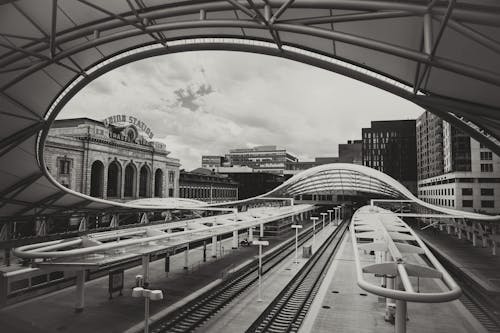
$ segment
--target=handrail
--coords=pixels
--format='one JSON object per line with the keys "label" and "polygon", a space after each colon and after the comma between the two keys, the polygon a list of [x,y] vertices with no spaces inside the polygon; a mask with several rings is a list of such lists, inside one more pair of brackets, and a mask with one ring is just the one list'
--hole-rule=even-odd
{"label": "handrail", "polygon": [[[447,302],[459,298],[462,293],[461,289],[419,237],[410,227],[394,214],[389,211],[376,207],[364,206],[354,213],[350,230],[354,252],[355,262],[357,273],[357,282],[359,287],[373,294],[393,299],[407,301],[429,303]],[[439,278],[443,281],[448,289],[447,291],[425,293],[415,292],[408,276],[409,269],[414,276]],[[375,272],[387,276],[397,276],[401,281],[403,290],[399,290],[382,287],[366,281],[363,274]],[[358,251],[361,249],[372,249],[376,251],[389,253],[393,259],[393,261],[362,267]],[[409,252],[420,253],[425,255],[434,267],[428,267],[411,264],[407,264],[400,252],[399,248],[404,246]],[[394,242],[399,237],[417,242],[419,247],[405,243]],[[357,242],[357,238],[371,238],[375,242],[361,244]],[[388,215],[393,217],[392,222],[381,218]],[[355,232],[360,229],[366,232]],[[362,215],[366,216],[363,220]]]}

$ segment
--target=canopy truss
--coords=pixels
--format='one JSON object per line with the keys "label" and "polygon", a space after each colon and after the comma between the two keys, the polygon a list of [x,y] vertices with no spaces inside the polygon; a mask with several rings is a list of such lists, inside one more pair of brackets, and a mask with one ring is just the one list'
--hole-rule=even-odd
{"label": "canopy truss", "polygon": [[44,165],[43,152],[44,141],[51,123],[70,98],[91,81],[114,68],[139,59],[168,53],[198,50],[227,50],[253,52],[292,59],[351,77],[412,101],[458,126],[500,155],[500,93],[500,7],[496,1],[451,0],[447,1],[281,0],[214,1],[162,0],[25,0],[13,1],[0,1],[0,213],[2,219],[37,214],[41,210],[47,214],[73,207],[84,206],[88,209],[103,209],[117,204],[91,198],[66,190],[51,178]]}

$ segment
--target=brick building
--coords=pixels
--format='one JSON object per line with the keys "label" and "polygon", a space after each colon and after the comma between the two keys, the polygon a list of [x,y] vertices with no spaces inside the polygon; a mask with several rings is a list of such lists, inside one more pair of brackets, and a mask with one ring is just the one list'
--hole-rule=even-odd
{"label": "brick building", "polygon": [[156,197],[179,197],[179,160],[168,156],[170,152],[166,150],[165,144],[159,142],[151,141],[152,133],[147,126],[133,117],[117,116],[113,122],[111,117],[104,122],[86,118],[79,118],[56,120],[51,128],[45,144],[45,162],[52,176],[61,184],[71,189],[91,196],[118,201],[125,201],[139,198]]}
{"label": "brick building", "polygon": [[221,202],[234,201],[238,200],[238,184],[226,175],[222,175],[215,173],[208,169],[199,168],[189,172],[181,170],[179,179],[180,197],[194,199],[211,203],[217,203]]}

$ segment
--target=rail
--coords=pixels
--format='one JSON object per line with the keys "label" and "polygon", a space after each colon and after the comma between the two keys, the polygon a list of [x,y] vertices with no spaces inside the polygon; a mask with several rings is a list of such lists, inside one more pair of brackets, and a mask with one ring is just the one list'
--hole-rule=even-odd
{"label": "rail", "polygon": [[330,264],[333,259],[347,229],[348,222],[344,221],[334,231],[310,259],[280,293],[246,331],[246,333],[261,332],[297,332],[316,294]]}
{"label": "rail", "polygon": [[[219,285],[215,288],[205,293],[176,311],[170,314],[153,324],[152,332],[156,333],[165,332],[190,332],[199,327],[216,313],[250,287],[258,280],[258,263],[256,258],[250,264],[231,274]],[[263,258],[262,273],[264,275],[283,260],[293,253],[295,246],[295,239],[291,238],[282,244],[279,250],[272,250]],[[309,227],[300,234],[299,239],[300,246],[311,237],[313,227]]]}

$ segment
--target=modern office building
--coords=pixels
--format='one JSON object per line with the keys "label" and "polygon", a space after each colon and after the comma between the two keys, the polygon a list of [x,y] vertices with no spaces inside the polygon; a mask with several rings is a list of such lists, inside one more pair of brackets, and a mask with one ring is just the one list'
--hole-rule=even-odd
{"label": "modern office building", "polygon": [[443,120],[437,116],[427,111],[417,118],[416,125],[417,155],[417,176],[418,180],[426,179],[432,177],[444,174],[443,139]]}
{"label": "modern office building", "polygon": [[234,201],[238,199],[238,184],[228,177],[220,174],[217,174],[208,169],[199,168],[189,172],[182,170],[181,169],[179,181],[179,196],[182,198],[194,199],[211,203],[217,203],[221,202]]}
{"label": "modern office building", "polygon": [[468,211],[496,214],[500,213],[500,158],[458,129],[426,112],[417,121],[417,132],[421,133],[417,142],[419,174],[418,187],[418,195],[422,200],[436,205]]}
{"label": "modern office building", "polygon": [[227,162],[224,156],[212,155],[202,155],[201,167],[203,168],[212,169],[210,170],[215,169],[222,166]]}
{"label": "modern office building", "polygon": [[238,199],[240,200],[249,198],[266,193],[285,182],[285,177],[278,174],[258,171],[246,166],[234,166],[232,167],[222,167],[218,169],[218,173],[222,175],[226,175],[238,184]]}
{"label": "modern office building", "polygon": [[338,162],[343,163],[362,164],[362,152],[363,140],[348,140],[346,144],[338,144]]}
{"label": "modern office building", "polygon": [[385,173],[396,179],[414,193],[416,193],[417,181],[416,154],[416,120],[397,120],[393,121],[371,121],[371,127],[362,129],[362,164]]}
{"label": "modern office building", "polygon": [[108,118],[104,122],[87,118],[79,118],[56,120],[52,126],[45,144],[45,163],[52,176],[63,186],[90,196],[119,201],[151,197],[178,197],[179,179],[179,159],[169,157],[170,152],[166,150],[166,144],[158,142],[151,141],[153,134],[145,124],[135,118],[120,115]]}
{"label": "modern office building", "polygon": [[286,151],[286,149],[278,148],[274,146],[258,146],[253,148],[231,149],[229,153],[225,157],[229,165],[234,166],[246,166],[251,168],[256,172],[261,172],[272,173],[282,175],[284,172],[287,163],[299,161],[296,157]]}

